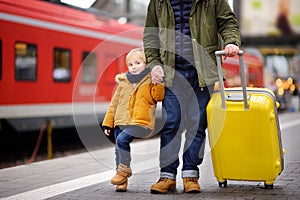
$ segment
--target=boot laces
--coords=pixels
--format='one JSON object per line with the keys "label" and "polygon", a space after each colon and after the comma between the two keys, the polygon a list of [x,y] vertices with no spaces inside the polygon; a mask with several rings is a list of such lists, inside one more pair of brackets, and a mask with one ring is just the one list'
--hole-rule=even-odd
{"label": "boot laces", "polygon": [[157,183],[162,182],[167,182],[168,180],[168,178],[160,178]]}
{"label": "boot laces", "polygon": [[191,182],[198,183],[198,178],[194,177],[187,177],[186,180],[187,182]]}

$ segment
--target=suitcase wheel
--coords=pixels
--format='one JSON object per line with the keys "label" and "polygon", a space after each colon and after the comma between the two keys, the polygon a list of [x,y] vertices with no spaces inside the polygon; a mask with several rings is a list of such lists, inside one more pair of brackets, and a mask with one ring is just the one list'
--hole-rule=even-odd
{"label": "suitcase wheel", "polygon": [[227,186],[227,180],[223,181],[225,182],[219,182],[219,187],[222,187],[222,185],[225,189]]}
{"label": "suitcase wheel", "polygon": [[266,184],[265,182],[264,187],[266,189],[273,189],[273,184]]}

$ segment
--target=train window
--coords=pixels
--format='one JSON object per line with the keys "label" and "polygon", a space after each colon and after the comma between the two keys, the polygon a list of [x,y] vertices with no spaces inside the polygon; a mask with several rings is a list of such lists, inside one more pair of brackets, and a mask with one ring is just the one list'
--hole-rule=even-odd
{"label": "train window", "polygon": [[96,55],[95,53],[87,52],[83,52],[82,55],[82,64],[81,68],[82,74],[82,82],[91,83],[95,83],[97,80],[97,68],[96,59]]}
{"label": "train window", "polygon": [[16,80],[36,81],[37,77],[37,46],[35,45],[22,42],[16,42],[15,45],[15,76]]}
{"label": "train window", "polygon": [[54,81],[59,82],[70,82],[71,78],[70,59],[71,55],[71,51],[67,49],[58,48],[54,48],[54,66],[53,75]]}

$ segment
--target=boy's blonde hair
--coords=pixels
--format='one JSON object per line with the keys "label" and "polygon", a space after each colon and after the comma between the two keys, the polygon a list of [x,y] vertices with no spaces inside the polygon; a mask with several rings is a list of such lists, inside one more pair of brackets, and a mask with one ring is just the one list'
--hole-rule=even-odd
{"label": "boy's blonde hair", "polygon": [[146,63],[146,59],[143,48],[138,48],[131,50],[126,56],[126,65],[128,65],[128,61],[130,57],[134,56],[139,58],[145,63]]}

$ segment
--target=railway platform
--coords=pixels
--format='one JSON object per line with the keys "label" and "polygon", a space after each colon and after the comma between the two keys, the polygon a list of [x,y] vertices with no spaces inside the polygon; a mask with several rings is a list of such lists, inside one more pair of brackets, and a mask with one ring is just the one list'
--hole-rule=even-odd
{"label": "railway platform", "polygon": [[159,173],[158,162],[159,148],[159,138],[155,138],[146,140],[136,140],[132,145],[132,160],[133,176],[129,178],[129,183],[127,192],[115,192],[115,186],[110,184],[110,179],[115,174],[114,165],[114,148],[112,144],[104,148],[86,152],[70,156],[13,167],[0,170],[0,199],[36,200],[41,199],[87,199],[91,200],[108,199],[112,200],[123,199],[138,199],[142,200],[157,199],[206,199],[210,200],[223,199],[259,199],[266,200],[270,199],[277,200],[296,200],[300,199],[300,153],[299,149],[300,139],[300,113],[284,113],[279,115],[281,130],[283,147],[286,149],[284,170],[277,178],[272,189],[264,189],[264,182],[232,181],[228,180],[227,188],[220,188],[214,176],[210,154],[210,148],[207,140],[204,161],[200,168],[201,179],[200,179],[201,193],[188,194],[183,192],[182,181],[180,177],[180,166],[177,179],[177,191],[164,194],[151,194],[149,190],[151,184],[155,183],[158,179]]}

